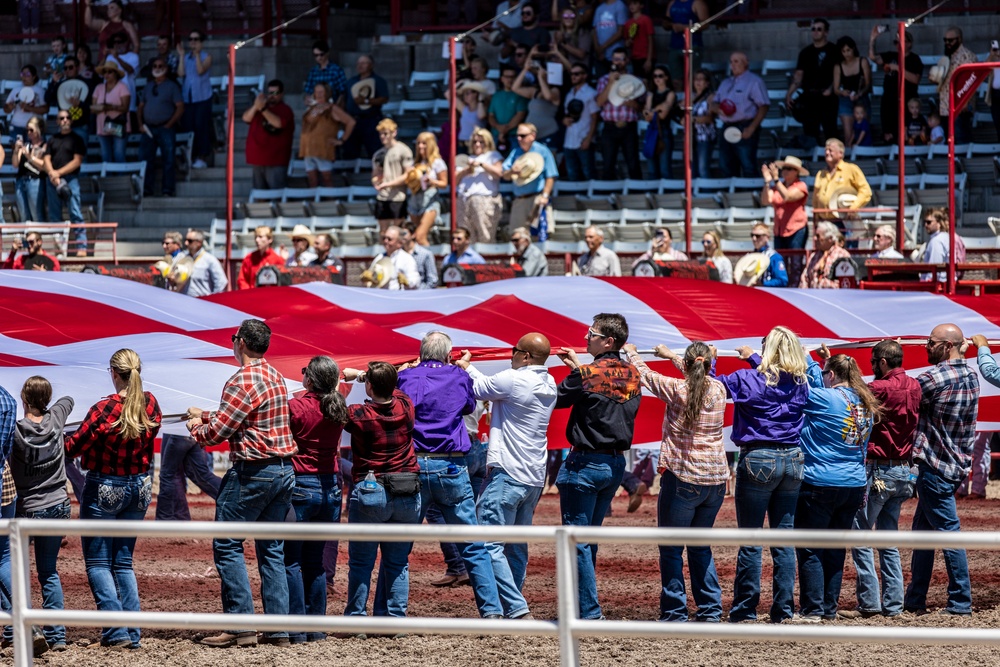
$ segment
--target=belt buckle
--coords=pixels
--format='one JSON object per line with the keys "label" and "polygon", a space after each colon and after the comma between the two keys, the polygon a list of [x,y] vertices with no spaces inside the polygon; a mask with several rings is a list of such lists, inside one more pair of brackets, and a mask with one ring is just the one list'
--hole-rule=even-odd
{"label": "belt buckle", "polygon": [[618,128],[623,128],[627,127],[628,123],[627,121],[616,121],[614,125]]}

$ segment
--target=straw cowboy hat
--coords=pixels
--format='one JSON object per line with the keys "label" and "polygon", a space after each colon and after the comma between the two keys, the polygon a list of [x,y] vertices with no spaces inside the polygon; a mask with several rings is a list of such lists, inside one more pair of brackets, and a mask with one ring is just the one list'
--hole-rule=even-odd
{"label": "straw cowboy hat", "polygon": [[481,82],[469,80],[464,80],[458,83],[457,93],[462,94],[469,91],[474,91],[483,96],[487,96],[489,94],[487,89]]}
{"label": "straw cowboy hat", "polygon": [[743,256],[736,264],[734,268],[733,276],[735,284],[746,286],[754,285],[770,264],[770,258],[766,253],[752,252]]}
{"label": "straw cowboy hat", "polygon": [[115,72],[121,79],[125,79],[125,73],[117,61],[109,59],[107,59],[95,69],[96,73],[102,76],[109,71]]}
{"label": "straw cowboy hat", "polygon": [[946,56],[942,56],[935,65],[931,67],[928,76],[929,80],[933,83],[940,85],[944,80],[950,67],[950,57]]}
{"label": "straw cowboy hat", "polygon": [[369,268],[362,273],[361,278],[362,285],[367,288],[383,289],[387,288],[392,278],[396,276],[397,272],[390,257],[382,255],[373,261]]}
{"label": "straw cowboy hat", "polygon": [[293,228],[291,234],[291,238],[293,242],[297,239],[303,239],[308,241],[310,245],[313,243],[313,236],[310,229],[305,224],[296,224]]}
{"label": "straw cowboy hat", "polygon": [[544,169],[544,158],[539,153],[533,152],[527,152],[516,159],[512,167],[518,170],[514,177],[514,183],[518,186],[523,186],[537,179],[542,173]]}
{"label": "straw cowboy hat", "polygon": [[[834,190],[831,194],[827,206],[831,209],[849,208],[854,205],[857,199],[857,192],[854,188],[848,187],[842,187]],[[832,211],[831,215],[836,218],[840,218],[848,214],[846,212]]]}
{"label": "straw cowboy hat", "polygon": [[608,94],[608,101],[614,106],[621,106],[626,102],[637,98],[645,94],[646,88],[642,80],[632,75],[625,74],[612,84]]}
{"label": "straw cowboy hat", "polygon": [[783,160],[775,162],[775,165],[779,170],[788,167],[797,169],[800,176],[809,176],[809,171],[804,167],[800,158],[789,155]]}
{"label": "straw cowboy hat", "polygon": [[[351,98],[355,99],[362,96],[369,99],[375,96],[376,87],[374,78],[368,77],[355,82],[351,88]],[[359,109],[366,110],[370,108],[371,104],[358,104]]]}

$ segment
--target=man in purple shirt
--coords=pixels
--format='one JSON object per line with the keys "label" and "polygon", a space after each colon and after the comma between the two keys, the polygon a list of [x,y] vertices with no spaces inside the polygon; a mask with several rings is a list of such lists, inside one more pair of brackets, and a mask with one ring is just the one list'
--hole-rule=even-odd
{"label": "man in purple shirt", "polygon": [[[913,482],[909,479],[913,438],[919,414],[921,391],[919,383],[902,370],[903,349],[895,340],[882,340],[872,349],[871,364],[875,379],[868,385],[883,407],[882,417],[873,428],[867,451],[868,500],[866,506],[859,509],[855,518],[854,530],[897,530],[901,505],[913,496]],[[878,549],[882,575],[881,595],[872,549],[865,547],[851,550],[857,574],[857,609],[837,612],[840,617],[850,619],[867,618],[881,614],[890,617],[898,615],[903,611],[903,576],[898,548]]]}
{"label": "man in purple shirt", "polygon": [[[473,412],[476,405],[471,378],[462,368],[451,364],[452,341],[444,332],[429,332],[421,341],[419,362],[413,367],[402,370],[399,374],[399,389],[412,399],[415,410],[413,442],[418,461],[421,486],[421,522],[431,502],[435,503],[448,524],[477,525],[475,499],[465,459],[472,443],[462,417]],[[483,618],[503,618],[503,613],[490,556],[483,542],[460,544],[462,555],[480,614]],[[376,602],[385,592],[376,591]]]}

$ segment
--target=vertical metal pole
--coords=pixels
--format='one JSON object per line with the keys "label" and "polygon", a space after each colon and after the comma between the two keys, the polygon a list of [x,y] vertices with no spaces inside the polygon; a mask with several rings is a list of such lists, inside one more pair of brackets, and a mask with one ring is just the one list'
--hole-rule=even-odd
{"label": "vertical metal pole", "polygon": [[[898,166],[898,188],[897,235],[897,250],[903,252],[905,237],[904,219],[905,198],[905,142],[906,122],[905,118],[907,101],[905,97],[905,22],[901,21],[898,24],[898,53],[897,57],[898,67],[898,121],[897,134],[899,161]],[[884,118],[882,122],[887,122]]]}
{"label": "vertical metal pole", "polygon": [[25,609],[29,607],[31,601],[28,551],[29,541],[22,535],[17,521],[10,521],[9,542],[11,573],[11,608],[13,635],[14,661],[15,667],[30,667],[33,663],[33,645],[30,627],[23,619]]}
{"label": "vertical metal pole", "polygon": [[691,156],[692,126],[692,89],[693,85],[691,71],[692,35],[690,24],[684,31],[684,88],[684,105],[685,109],[684,122],[684,163],[685,185],[685,226],[686,252],[690,258],[692,254],[692,179]]}
{"label": "vertical metal pole", "polygon": [[[227,150],[226,173],[226,243],[224,269],[227,276],[231,276],[234,190],[234,152],[235,130],[235,82],[236,60],[236,44],[230,44],[228,54],[229,75],[227,102]],[[232,279],[227,288],[232,290]]]}
{"label": "vertical metal pole", "polygon": [[954,73],[949,81],[947,93],[948,99],[948,199],[949,225],[949,254],[947,276],[947,295],[954,295],[956,286],[955,261],[956,240],[955,191],[955,102]]}
{"label": "vertical metal pole", "polygon": [[449,106],[449,151],[448,156],[450,197],[450,228],[452,235],[457,227],[456,207],[457,203],[457,185],[455,177],[455,165],[457,149],[457,136],[456,117],[457,103],[456,94],[457,87],[456,36],[448,36],[449,50],[449,88],[448,92]]}
{"label": "vertical metal pole", "polygon": [[555,545],[556,549],[557,585],[558,634],[560,647],[560,667],[579,667],[579,643],[574,634],[574,626],[578,618],[578,577],[576,551],[576,542],[568,528],[556,528]]}

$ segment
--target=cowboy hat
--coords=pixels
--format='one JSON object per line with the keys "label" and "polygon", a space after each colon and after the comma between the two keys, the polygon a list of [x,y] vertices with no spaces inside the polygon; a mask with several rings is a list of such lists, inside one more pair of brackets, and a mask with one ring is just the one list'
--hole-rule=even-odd
{"label": "cowboy hat", "polygon": [[117,61],[109,59],[106,59],[104,62],[95,68],[96,73],[102,76],[109,71],[115,72],[121,79],[125,78],[125,73]]}
{"label": "cowboy hat", "polygon": [[[848,187],[841,187],[834,190],[830,195],[827,207],[833,209],[849,208],[854,205],[857,199],[857,192],[854,188]],[[831,214],[834,218],[840,218],[848,214],[846,212],[832,211]]]}
{"label": "cowboy hat", "polygon": [[935,65],[931,67],[928,76],[929,80],[933,83],[940,84],[944,81],[950,67],[950,58],[947,56],[942,56]]}
{"label": "cowboy hat", "polygon": [[391,258],[385,255],[381,255],[372,262],[369,268],[362,273],[361,278],[362,286],[370,288],[382,289],[387,288],[392,278],[396,276],[396,270],[392,262]]}
{"label": "cowboy hat", "polygon": [[86,99],[89,89],[88,85],[83,80],[74,79],[70,79],[61,84],[58,88],[57,93],[57,101],[60,109],[69,109],[72,105],[69,99],[75,97],[81,102]]}
{"label": "cowboy hat", "polygon": [[639,78],[632,75],[625,74],[612,84],[608,94],[608,101],[614,106],[621,106],[626,102],[637,98],[645,94],[646,90],[645,84]]}
{"label": "cowboy hat", "polygon": [[18,92],[17,97],[17,101],[29,105],[34,103],[36,95],[34,89],[30,86],[23,86]]}
{"label": "cowboy hat", "polygon": [[544,159],[541,154],[534,152],[527,152],[518,157],[514,162],[512,167],[518,169],[514,177],[514,182],[516,186],[523,186],[535,180],[541,175],[544,170]]}
{"label": "cowboy hat", "polygon": [[752,252],[743,256],[736,264],[733,271],[734,284],[747,286],[754,285],[770,264],[770,257],[766,253]]}
{"label": "cowboy hat", "polygon": [[723,136],[726,141],[733,144],[738,143],[743,139],[742,130],[736,126],[729,126],[723,131]]}
{"label": "cowboy hat", "polygon": [[[351,97],[354,99],[361,97],[363,92],[367,93],[363,96],[369,98],[374,97],[376,88],[374,78],[368,77],[358,81],[351,86]],[[358,108],[362,110],[366,110],[370,108],[371,104],[357,104]]]}
{"label": "cowboy hat", "polygon": [[783,160],[775,162],[775,166],[780,170],[786,168],[784,167],[794,168],[798,170],[800,176],[809,176],[809,171],[804,167],[800,158],[789,155]]}
{"label": "cowboy hat", "polygon": [[469,166],[469,155],[465,154],[457,154],[455,157],[455,171],[457,172],[462,170]]}
{"label": "cowboy hat", "polygon": [[458,83],[458,93],[463,94],[469,91],[474,91],[484,96],[489,95],[489,92],[485,86],[481,82],[470,80],[463,80]]}
{"label": "cowboy hat", "polygon": [[311,246],[313,240],[313,236],[311,231],[305,224],[295,224],[292,230],[291,235],[291,240],[302,239],[308,240]]}

